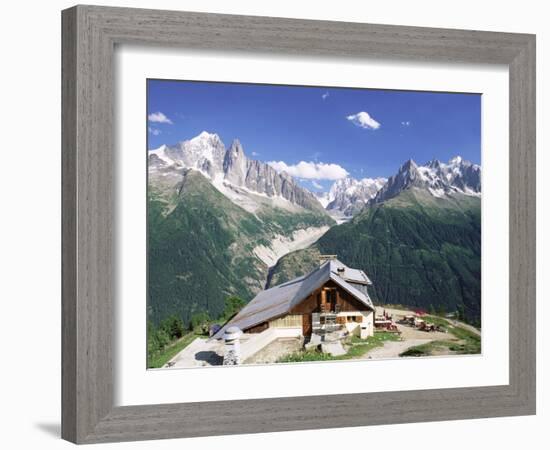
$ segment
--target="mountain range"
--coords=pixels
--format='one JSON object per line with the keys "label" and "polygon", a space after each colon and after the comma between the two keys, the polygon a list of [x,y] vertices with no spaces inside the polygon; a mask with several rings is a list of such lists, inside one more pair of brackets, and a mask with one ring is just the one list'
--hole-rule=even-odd
{"label": "mountain range", "polygon": [[318,196],[318,199],[321,203],[329,212],[349,217],[354,215],[362,209],[370,199],[374,197],[387,180],[386,178],[365,178],[358,180],[351,177],[347,177],[334,182],[329,191]]}
{"label": "mountain range", "polygon": [[401,166],[396,174],[390,177],[387,181],[370,200],[371,204],[381,203],[398,195],[403,191],[413,187],[425,190],[433,196],[441,198],[456,193],[471,196],[481,196],[481,167],[457,156],[452,158],[447,164],[435,159],[424,165],[418,165],[411,159],[407,161]]}
{"label": "mountain range", "polygon": [[218,135],[204,131],[192,139],[181,142],[173,146],[164,145],[154,150],[149,151],[149,172],[172,172],[187,168],[195,169],[210,180],[215,187],[232,201],[250,212],[254,212],[263,202],[255,197],[262,196],[270,199],[280,207],[292,210],[295,205],[309,210],[318,211],[322,209],[314,194],[303,188],[290,176],[285,173],[279,173],[269,165],[257,160],[250,159],[246,156],[241,144],[238,140],[234,140],[228,149]]}
{"label": "mountain range", "polygon": [[351,220],[332,228],[310,247],[283,256],[271,272],[270,286],[282,283],[315,269],[321,254],[337,254],[339,259],[349,265],[364,270],[373,281],[372,294],[375,303],[400,305],[449,312],[460,310],[468,321],[480,325],[481,316],[481,167],[454,157],[448,164],[434,161],[421,167],[411,160],[404,163],[399,169]]}
{"label": "mountain range", "polygon": [[279,174],[267,164],[247,158],[240,143],[236,140],[227,149],[218,135],[203,132],[199,136],[172,146],[163,146],[148,153],[148,316],[153,323],[158,323],[171,314],[177,314],[188,324],[194,314],[205,312],[216,319],[223,311],[225,298],[233,294],[250,301],[264,287],[271,267],[286,253],[312,244],[335,223],[312,193],[299,186],[294,179],[286,174]]}
{"label": "mountain range", "polygon": [[336,254],[344,263],[365,270],[374,281],[373,295],[379,303],[397,303],[427,308],[431,306],[451,311],[461,307],[474,323],[480,316],[481,167],[457,157],[445,163],[435,159],[421,166],[409,159],[390,178],[338,179],[325,194],[314,194],[285,172],[279,172],[264,162],[248,158],[238,139],[227,148],[217,134],[203,132],[192,139],[168,146],[164,145],[148,152],[148,315],[155,324],[174,312],[187,323],[193,315],[207,311],[214,319],[222,313],[226,296],[237,295],[248,301],[260,290],[303,274],[315,267],[319,254]]}

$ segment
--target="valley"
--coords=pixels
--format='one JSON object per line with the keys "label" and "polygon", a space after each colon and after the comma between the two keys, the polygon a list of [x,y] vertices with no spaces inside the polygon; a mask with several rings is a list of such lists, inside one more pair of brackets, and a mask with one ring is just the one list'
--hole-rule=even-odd
{"label": "valley", "polygon": [[148,209],[148,316],[153,324],[157,324],[175,313],[188,325],[196,315],[206,314],[215,319],[223,314],[225,298],[236,296],[248,301],[265,286],[270,267],[281,257],[289,252],[299,250],[312,244],[335,223],[310,192],[302,188],[288,175],[281,175],[261,162],[248,160],[239,144],[235,143],[223,153],[223,144],[216,135],[203,133],[197,137],[173,147],[163,147],[149,153]]}
{"label": "valley", "polygon": [[426,310],[435,310],[443,312],[461,311],[469,321],[476,324],[480,323],[481,289],[481,203],[479,198],[457,194],[448,199],[435,198],[415,187],[383,203],[366,208],[347,223],[333,227],[312,246],[307,249],[291,253],[280,259],[272,272],[271,285],[280,284],[314,268],[320,254],[335,254],[348,264],[363,269],[373,281],[371,295],[375,304],[401,304]]}
{"label": "valley", "polygon": [[291,252],[303,249],[313,244],[331,228],[328,225],[320,227],[310,227],[303,229],[296,229],[289,237],[281,234],[276,235],[269,241],[268,245],[261,244],[253,249],[253,253],[270,268],[276,265],[280,258]]}
{"label": "valley", "polygon": [[373,279],[372,296],[377,304],[389,303],[448,312],[459,310],[473,323],[480,322],[481,238],[481,168],[458,157],[446,163],[434,160],[422,166],[411,160],[405,162],[393,177],[356,180],[350,177],[337,180],[324,195],[312,193],[287,173],[278,171],[266,163],[248,158],[241,144],[235,140],[227,149],[217,134],[204,132],[194,138],[171,146],[164,145],[149,152],[148,191],[148,318],[155,324],[176,313],[187,325],[196,315],[205,314],[214,320],[223,314],[225,298],[235,295],[248,302],[260,291],[309,272],[317,266],[320,254],[336,254],[345,263],[365,271]]}

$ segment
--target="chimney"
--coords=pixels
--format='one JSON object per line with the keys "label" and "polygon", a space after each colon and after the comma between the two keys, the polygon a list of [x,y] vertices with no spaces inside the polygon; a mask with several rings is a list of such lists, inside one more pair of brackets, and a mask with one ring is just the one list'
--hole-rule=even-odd
{"label": "chimney", "polygon": [[240,338],[242,335],[242,330],[235,326],[227,328],[223,336],[225,345],[224,346],[224,352],[223,365],[237,365],[241,364],[241,360]]}
{"label": "chimney", "polygon": [[337,259],[337,255],[320,255],[319,258],[319,264],[320,266],[324,264],[326,261],[335,260]]}
{"label": "chimney", "polygon": [[343,277],[345,273],[345,267],[341,266],[337,268],[337,272],[339,276]]}

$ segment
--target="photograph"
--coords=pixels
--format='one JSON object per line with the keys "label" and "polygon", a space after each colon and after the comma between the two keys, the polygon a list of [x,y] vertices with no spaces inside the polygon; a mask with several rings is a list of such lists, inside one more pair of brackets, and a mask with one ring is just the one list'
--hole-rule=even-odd
{"label": "photograph", "polygon": [[191,80],[146,79],[147,191],[147,369],[174,369],[261,364],[290,364],[341,361],[481,355],[481,302],[482,95],[478,93],[414,91],[352,87],[282,85]]}

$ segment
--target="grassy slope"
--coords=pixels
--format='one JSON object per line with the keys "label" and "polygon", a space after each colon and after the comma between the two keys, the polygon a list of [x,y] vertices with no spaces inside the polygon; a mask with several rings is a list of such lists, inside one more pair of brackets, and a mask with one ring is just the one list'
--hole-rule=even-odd
{"label": "grassy slope", "polygon": [[313,269],[318,263],[315,256],[319,254],[337,254],[339,259],[350,266],[363,269],[373,279],[372,296],[377,303],[391,303],[429,309],[430,305],[452,311],[462,304],[469,320],[476,322],[480,319],[481,239],[480,199],[463,196],[451,201],[441,200],[416,191],[405,191],[397,197],[381,205],[366,209],[349,222],[332,228],[311,248],[288,255],[282,259],[274,271],[272,285],[278,284]]}
{"label": "grassy slope", "polygon": [[183,336],[179,339],[168,346],[161,351],[151,356],[148,360],[148,368],[161,368],[169,361],[190,344],[198,337],[205,337],[194,333],[190,333]]}
{"label": "grassy slope", "polygon": [[409,348],[399,356],[432,356],[440,353],[447,354],[481,354],[481,337],[471,331],[459,326],[454,326],[445,319],[435,316],[426,315],[423,318],[428,322],[438,325],[460,341],[447,340],[435,341]]}

